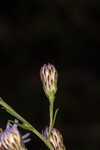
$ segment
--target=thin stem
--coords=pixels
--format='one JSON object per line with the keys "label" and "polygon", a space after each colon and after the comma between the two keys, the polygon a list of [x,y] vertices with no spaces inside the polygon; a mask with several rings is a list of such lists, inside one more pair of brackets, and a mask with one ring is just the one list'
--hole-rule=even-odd
{"label": "thin stem", "polygon": [[[54,150],[54,149],[48,140],[46,140],[39,132],[35,134],[46,144],[46,145],[50,150]],[[34,132],[33,128],[31,128],[31,131]]]}
{"label": "thin stem", "polygon": [[49,131],[49,135],[50,135],[53,127],[53,114],[54,104],[54,100],[53,100],[51,101],[50,102],[49,107],[50,119]]}

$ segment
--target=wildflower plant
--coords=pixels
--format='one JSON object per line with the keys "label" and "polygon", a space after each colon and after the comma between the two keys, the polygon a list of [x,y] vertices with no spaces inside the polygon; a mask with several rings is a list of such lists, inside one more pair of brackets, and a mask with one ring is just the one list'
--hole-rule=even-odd
{"label": "wildflower plant", "polygon": [[[54,112],[54,103],[56,95],[57,90],[57,86],[58,74],[56,68],[51,64],[44,64],[42,68],[41,66],[40,72],[40,76],[43,86],[44,91],[49,101],[49,112],[50,118],[49,127],[46,127],[44,131],[43,129],[41,134],[36,128],[35,128],[25,119],[20,115],[10,106],[1,98],[0,99],[0,105],[10,114],[16,118],[15,121],[10,120],[9,119],[6,127],[4,130],[0,129],[0,150],[27,150],[26,146],[25,148],[25,143],[29,142],[31,139],[29,138],[30,132],[31,132],[40,138],[50,150],[64,150],[66,149],[63,142],[63,138],[62,135],[58,129],[54,128],[55,123],[57,114],[58,113],[58,109],[57,108]],[[22,137],[18,129],[18,126],[28,131],[28,133],[23,136]],[[20,120],[20,124],[19,122]]]}

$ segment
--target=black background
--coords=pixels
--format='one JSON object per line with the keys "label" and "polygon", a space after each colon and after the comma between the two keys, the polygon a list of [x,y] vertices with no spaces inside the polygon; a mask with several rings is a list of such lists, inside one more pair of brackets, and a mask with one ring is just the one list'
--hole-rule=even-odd
{"label": "black background", "polygon": [[[79,1],[69,0],[29,0],[30,1],[22,0],[10,0],[8,1],[4,0],[0,2],[0,96],[11,106],[31,123],[40,131],[47,126],[49,122],[48,103],[43,91],[40,79],[40,69],[43,64],[48,62],[54,64],[57,69],[59,74],[58,87],[58,92],[56,97],[55,106],[60,108],[55,127],[59,129],[62,133],[64,138],[64,142],[68,150],[98,150],[100,146],[100,97],[99,93],[100,89],[99,64],[100,32],[100,22],[99,18],[100,14],[100,4],[99,0],[83,0]],[[31,135],[32,141],[27,146],[29,150],[36,149],[46,149],[45,145],[34,135]],[[0,108],[0,127],[5,128],[8,119],[15,119]],[[24,132],[21,128],[22,134]]]}

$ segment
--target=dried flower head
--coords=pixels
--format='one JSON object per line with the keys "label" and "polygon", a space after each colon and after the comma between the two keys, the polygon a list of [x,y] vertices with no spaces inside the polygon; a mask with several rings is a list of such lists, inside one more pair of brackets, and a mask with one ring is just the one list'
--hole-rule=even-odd
{"label": "dried flower head", "polygon": [[50,141],[50,142],[54,148],[56,150],[65,150],[65,147],[63,143],[63,138],[59,130],[54,128],[52,130],[50,137],[49,136],[49,132],[49,128],[47,127],[46,127],[42,134],[43,134],[43,135],[47,140],[48,138],[48,136]]}
{"label": "dried flower head", "polygon": [[45,92],[45,93],[49,99],[52,99],[56,93],[57,89],[57,80],[58,76],[57,72],[55,68],[52,64],[47,64],[49,65],[44,64],[40,71],[40,74],[41,80],[43,84],[43,88]]}
{"label": "dried flower head", "polygon": [[[30,138],[26,138],[31,134],[29,133],[25,134],[27,135],[21,136],[20,134],[17,127],[17,124],[13,124],[13,125],[9,122],[8,122],[5,130],[0,132],[0,150],[26,150],[24,143],[26,143],[30,141]],[[15,123],[18,123],[17,119],[16,121],[15,119]]]}

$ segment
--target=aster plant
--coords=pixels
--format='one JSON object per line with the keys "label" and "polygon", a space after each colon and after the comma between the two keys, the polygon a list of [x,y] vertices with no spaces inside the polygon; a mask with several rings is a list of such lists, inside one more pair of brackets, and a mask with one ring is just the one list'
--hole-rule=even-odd
{"label": "aster plant", "polygon": [[[56,119],[57,113],[58,113],[58,109],[57,108],[54,112],[54,105],[55,97],[57,90],[57,86],[58,74],[56,68],[51,64],[44,64],[42,68],[41,66],[40,72],[40,76],[45,94],[47,97],[49,101],[49,113],[50,119],[49,126],[42,130],[42,133],[41,133],[35,128],[25,119],[20,115],[10,106],[1,98],[0,99],[0,105],[10,114],[16,118],[15,121],[10,120],[9,119],[6,127],[3,131],[1,128],[0,133],[0,150],[28,150],[25,145],[25,143],[29,142],[31,140],[29,137],[30,133],[32,133],[39,137],[45,144],[50,150],[66,150],[65,145],[64,147],[63,139],[62,135],[59,130],[54,127]],[[22,136],[19,131],[18,126],[28,131],[28,133]],[[20,124],[19,122],[20,120]]]}

